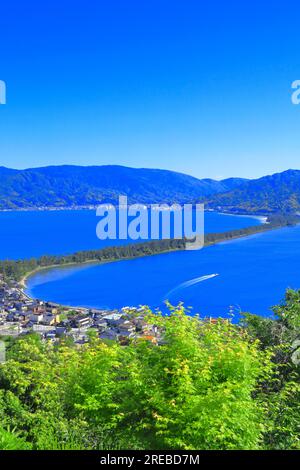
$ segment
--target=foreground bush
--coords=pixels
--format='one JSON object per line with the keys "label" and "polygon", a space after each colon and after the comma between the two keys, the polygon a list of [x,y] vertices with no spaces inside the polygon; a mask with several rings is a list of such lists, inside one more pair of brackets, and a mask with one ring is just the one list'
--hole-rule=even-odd
{"label": "foreground bush", "polygon": [[31,449],[31,445],[21,438],[19,438],[17,434],[8,430],[1,428],[0,429],[0,450],[27,450]]}
{"label": "foreground bush", "polygon": [[158,346],[147,341],[138,340],[125,347],[116,343],[106,344],[92,337],[89,344],[81,348],[43,343],[34,335],[15,341],[9,352],[9,360],[0,367],[0,418],[3,428],[8,425],[16,429],[19,437],[29,442],[37,449],[116,449],[120,448],[165,449],[256,449],[260,447],[264,424],[265,408],[260,397],[255,399],[255,392],[262,381],[267,379],[271,369],[270,353],[259,349],[258,342],[249,338],[245,330],[222,321],[213,325],[185,315],[183,308],[179,307],[165,317],[149,313],[148,322],[157,324],[163,333],[163,342]]}

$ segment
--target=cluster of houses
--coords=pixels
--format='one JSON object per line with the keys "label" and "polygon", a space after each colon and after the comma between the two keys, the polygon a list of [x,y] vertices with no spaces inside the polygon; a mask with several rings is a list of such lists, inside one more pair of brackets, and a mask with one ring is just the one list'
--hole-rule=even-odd
{"label": "cluster of houses", "polygon": [[130,339],[141,338],[157,344],[161,341],[158,327],[146,323],[143,308],[133,310],[128,307],[118,310],[111,311],[85,308],[69,308],[50,302],[46,302],[30,298],[20,287],[17,283],[0,281],[0,336],[15,336],[35,332],[40,334],[43,338],[55,341],[62,337],[70,337],[76,343],[81,344],[87,342],[89,338],[89,330],[93,329],[99,338],[106,340],[116,340],[123,344],[127,344]]}

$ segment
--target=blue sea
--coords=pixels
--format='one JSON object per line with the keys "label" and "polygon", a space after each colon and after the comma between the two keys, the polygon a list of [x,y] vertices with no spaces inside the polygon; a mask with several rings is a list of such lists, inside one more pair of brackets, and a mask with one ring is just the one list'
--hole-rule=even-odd
{"label": "blue sea", "polygon": [[[123,243],[132,243],[132,241],[120,240],[99,240],[96,235],[96,226],[100,219],[93,210],[64,210],[62,211],[22,211],[0,212],[0,259],[18,259],[42,256],[48,254],[69,254],[81,250],[98,249]],[[231,215],[205,212],[205,233],[219,232],[246,227],[256,224],[260,221],[252,217]]]}
{"label": "blue sea", "polygon": [[[192,307],[191,314],[217,316],[238,316],[242,310],[266,316],[272,315],[271,306],[280,303],[287,287],[300,288],[300,225],[258,234],[205,248],[198,251],[183,251],[99,265],[88,265],[47,270],[41,272],[31,277],[28,282],[28,291],[32,296],[69,305],[111,309],[125,306],[148,305],[154,308],[164,308],[164,301],[168,300],[175,305],[182,300],[186,306]],[[27,258],[47,253],[54,254],[70,253],[79,250],[102,247],[108,244],[116,244],[116,241],[101,241],[96,238],[95,231],[97,220],[94,211],[60,211],[56,212],[10,212],[0,213],[1,240],[0,253],[1,258]],[[205,216],[205,232],[220,232],[261,223],[259,219],[207,212]]]}

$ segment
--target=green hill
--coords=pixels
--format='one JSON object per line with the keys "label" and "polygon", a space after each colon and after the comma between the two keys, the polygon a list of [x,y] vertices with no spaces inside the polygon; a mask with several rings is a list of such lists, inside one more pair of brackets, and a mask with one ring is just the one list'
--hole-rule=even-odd
{"label": "green hill", "polygon": [[269,213],[283,212],[294,213],[300,210],[300,170],[286,170],[288,171],[267,176],[254,180],[249,180],[233,190],[220,194],[216,194],[205,199],[206,208],[231,212],[242,213],[268,214]]}
{"label": "green hill", "polygon": [[100,203],[117,203],[119,195],[127,195],[129,202],[136,202],[148,204],[155,203],[191,202],[196,199],[229,190],[244,182],[244,180],[237,178],[221,181],[206,179],[200,180],[191,176],[171,171],[155,169],[138,169],[119,166],[92,166],[88,167],[76,166],[50,166],[52,167],[37,168],[22,170],[16,170],[0,167],[0,209],[54,208],[94,206]]}

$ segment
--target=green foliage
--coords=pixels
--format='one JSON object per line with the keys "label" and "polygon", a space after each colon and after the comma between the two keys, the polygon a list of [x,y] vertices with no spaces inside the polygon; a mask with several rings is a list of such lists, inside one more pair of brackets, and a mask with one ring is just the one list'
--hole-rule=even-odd
{"label": "green foliage", "polygon": [[207,208],[226,210],[231,212],[242,213],[264,214],[275,213],[295,213],[299,212],[300,206],[300,174],[299,170],[289,170],[284,172],[264,177],[254,180],[246,182],[235,189],[219,194],[215,194],[205,201]]}
{"label": "green foliage", "polygon": [[269,353],[260,351],[256,342],[249,340],[248,336],[241,328],[222,321],[212,324],[187,316],[181,305],[165,317],[149,312],[147,321],[158,326],[164,332],[162,345],[139,339],[124,347],[117,343],[106,344],[98,340],[92,335],[89,343],[80,348],[70,347],[63,343],[58,348],[49,343],[42,343],[35,335],[16,340],[10,349],[10,359],[0,367],[0,421],[4,427],[10,423],[35,449],[80,449],[84,448],[103,449],[135,448],[148,449],[259,449],[264,424],[264,408],[260,400],[253,397],[259,382],[266,379],[270,366]]}
{"label": "green foliage", "polygon": [[227,191],[245,182],[242,178],[231,178],[221,181],[206,179],[200,180],[191,176],[172,171],[156,169],[139,169],[115,165],[93,166],[84,166],[62,165],[21,170],[17,170],[0,167],[0,209],[27,209],[84,207],[97,206],[101,203],[109,203],[118,204],[119,195],[128,194],[130,203],[150,204],[155,203],[177,203],[189,202],[193,199],[223,191]]}
{"label": "green foliage", "polygon": [[31,445],[23,439],[19,437],[18,436],[15,432],[13,432],[8,429],[6,430],[0,427],[0,450],[29,450],[31,447]]}
{"label": "green foliage", "polygon": [[300,326],[300,291],[288,289],[285,296],[285,302],[277,306],[273,307],[273,311],[278,318],[283,327],[294,336],[296,336],[299,334]]}
{"label": "green foliage", "polygon": [[283,303],[273,308],[276,318],[273,320],[247,314],[244,317],[244,325],[252,337],[260,340],[261,349],[270,351],[272,355],[272,361],[274,365],[274,372],[270,378],[264,382],[259,393],[260,399],[264,404],[266,412],[266,429],[264,435],[265,447],[269,449],[300,449],[300,365],[293,355],[295,349],[300,346],[300,291],[295,291],[288,289]]}
{"label": "green foliage", "polygon": [[141,338],[133,340],[125,347],[116,342],[105,343],[99,340],[92,330],[88,343],[80,347],[62,340],[58,346],[41,340],[34,334],[8,342],[7,362],[0,366],[0,446],[4,449],[26,448],[55,450],[72,449],[204,449],[300,449],[300,368],[293,355],[299,333],[300,291],[287,290],[285,302],[273,308],[277,318],[272,320],[245,313],[241,324],[235,325],[221,319],[212,323],[188,316],[181,305],[175,308],[171,306],[169,315],[146,313],[146,322],[161,331],[160,345]]}

